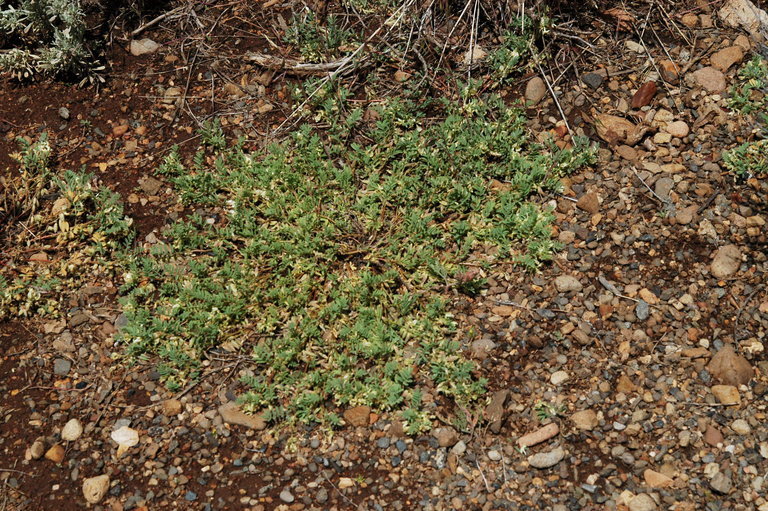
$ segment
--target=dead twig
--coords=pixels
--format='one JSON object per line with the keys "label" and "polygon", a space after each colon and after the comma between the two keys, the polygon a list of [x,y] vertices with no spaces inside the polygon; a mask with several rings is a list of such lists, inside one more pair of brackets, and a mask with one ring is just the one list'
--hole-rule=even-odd
{"label": "dead twig", "polygon": [[148,22],[140,26],[136,29],[131,32],[131,37],[134,37],[145,30],[153,26],[167,18],[173,15],[187,7],[187,5],[182,5],[164,13],[160,15]]}
{"label": "dead twig", "polygon": [[308,63],[288,58],[272,56],[259,53],[250,53],[247,58],[259,66],[270,70],[284,72],[289,74],[300,75],[322,74],[334,72],[349,62],[349,57],[326,63]]}

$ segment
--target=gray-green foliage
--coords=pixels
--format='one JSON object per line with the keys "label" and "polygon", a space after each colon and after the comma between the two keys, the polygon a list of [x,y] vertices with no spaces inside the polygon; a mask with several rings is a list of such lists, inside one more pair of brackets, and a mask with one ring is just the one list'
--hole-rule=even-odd
{"label": "gray-green foliage", "polygon": [[78,0],[20,0],[16,2],[0,1],[0,29],[8,35],[8,39],[18,43],[18,47],[0,50],[0,71],[8,72],[18,78],[28,78],[37,75],[53,76],[58,75],[87,76],[93,78],[95,72],[101,69],[94,61],[91,51],[86,42],[86,28],[84,14]]}
{"label": "gray-green foliage", "polygon": [[757,139],[752,141],[746,142],[730,150],[723,153],[723,163],[727,169],[742,178],[768,175],[768,118],[768,61],[757,54],[741,68],[738,75],[739,79],[731,88],[730,106],[741,114],[747,116],[751,116],[755,123],[754,133]]}
{"label": "gray-green foliage", "polygon": [[[245,382],[253,389],[243,398],[247,409],[266,410],[268,418],[338,423],[336,408],[363,404],[386,410],[399,410],[412,433],[430,425],[429,412],[422,407],[420,387],[426,385],[463,403],[480,395],[484,383],[474,375],[474,364],[465,358],[446,300],[445,291],[461,288],[468,264],[486,265],[513,260],[533,270],[559,247],[551,235],[552,213],[528,200],[534,192],[558,188],[560,176],[591,160],[591,151],[553,151],[530,141],[521,112],[492,97],[481,99],[469,88],[462,102],[421,102],[398,98],[379,103],[374,122],[364,122],[361,109],[347,110],[345,91],[330,87],[318,95],[313,116],[329,127],[323,131],[304,125],[290,139],[259,154],[250,154],[239,144],[223,149],[218,125],[207,126],[204,137],[208,144],[187,166],[173,153],[159,169],[175,186],[182,201],[195,208],[203,207],[221,219],[212,223],[205,215],[195,215],[170,227],[166,242],[132,260],[125,276],[123,308],[129,321],[120,338],[132,356],[159,355],[164,379],[175,388],[198,369],[203,352],[223,344],[252,345],[255,368]],[[427,112],[442,112],[441,121],[428,121]]]}

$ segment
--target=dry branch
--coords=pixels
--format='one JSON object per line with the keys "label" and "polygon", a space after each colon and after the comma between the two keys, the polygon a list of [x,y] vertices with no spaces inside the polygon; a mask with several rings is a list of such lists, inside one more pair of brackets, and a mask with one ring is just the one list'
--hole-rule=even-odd
{"label": "dry branch", "polygon": [[339,60],[325,63],[308,63],[288,58],[278,57],[257,53],[250,53],[247,58],[259,66],[270,70],[286,72],[297,75],[324,74],[334,72],[346,65],[351,59],[349,56]]}

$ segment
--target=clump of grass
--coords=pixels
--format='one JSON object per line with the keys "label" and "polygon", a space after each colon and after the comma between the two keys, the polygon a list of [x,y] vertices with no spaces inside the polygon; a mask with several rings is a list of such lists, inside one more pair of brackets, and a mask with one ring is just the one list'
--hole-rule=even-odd
{"label": "clump of grass", "polygon": [[[165,242],[131,260],[125,276],[123,307],[129,323],[119,336],[133,357],[160,356],[162,374],[169,385],[178,388],[186,378],[194,376],[205,352],[224,343],[252,345],[255,367],[245,379],[252,390],[242,398],[247,409],[264,412],[269,419],[339,424],[338,408],[367,404],[381,410],[400,410],[412,433],[428,427],[431,418],[421,403],[422,388],[430,388],[465,403],[481,395],[485,383],[476,377],[474,364],[463,356],[456,323],[447,307],[449,291],[465,285],[466,264],[485,265],[512,260],[533,271],[559,248],[551,235],[552,213],[528,200],[536,191],[558,189],[560,176],[590,161],[591,150],[552,151],[533,142],[526,131],[522,114],[495,97],[480,99],[468,88],[462,102],[416,102],[394,99],[378,104],[372,123],[363,122],[363,111],[338,103],[344,92],[328,88],[320,97],[316,117],[330,126],[325,131],[303,126],[286,141],[258,154],[250,154],[240,142],[222,149],[218,125],[209,126],[204,137],[209,143],[185,166],[176,152],[158,169],[174,184],[181,200],[200,212],[170,227]],[[426,111],[444,113],[441,121],[428,121]]]}

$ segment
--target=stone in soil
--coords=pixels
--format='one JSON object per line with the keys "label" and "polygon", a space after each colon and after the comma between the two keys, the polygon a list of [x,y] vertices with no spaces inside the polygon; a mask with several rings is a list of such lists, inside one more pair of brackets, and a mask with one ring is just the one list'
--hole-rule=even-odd
{"label": "stone in soil", "polygon": [[536,445],[552,438],[559,433],[559,427],[557,423],[550,423],[538,429],[519,438],[517,441],[518,446],[522,448]]}
{"label": "stone in soil", "polygon": [[289,489],[285,488],[287,489],[283,489],[279,495],[279,497],[282,501],[286,503],[290,503],[294,502],[295,498],[293,494],[291,493]]}
{"label": "stone in soil", "polygon": [[506,416],[506,410],[504,406],[509,394],[508,390],[499,390],[494,393],[489,404],[486,408],[484,412],[485,417],[489,424],[492,432],[498,433],[503,425],[504,420]]}
{"label": "stone in soil", "polygon": [[576,205],[578,208],[591,214],[594,214],[598,212],[600,208],[600,204],[598,195],[592,191],[581,196],[577,202]]}
{"label": "stone in soil", "polygon": [[65,454],[65,450],[61,444],[55,444],[45,452],[45,458],[57,464],[61,463],[64,459]]}
{"label": "stone in soil", "polygon": [[653,511],[657,509],[657,505],[655,500],[651,496],[647,494],[640,494],[635,496],[629,501],[628,505],[629,511]]}
{"label": "stone in soil", "polygon": [[732,386],[747,385],[754,375],[754,370],[748,360],[742,356],[737,354],[731,345],[724,345],[715,355],[710,361],[707,367],[708,372],[723,384]]}
{"label": "stone in soil", "polygon": [[439,427],[432,430],[432,436],[437,440],[440,447],[451,447],[457,443],[459,439],[458,433],[451,427]]}
{"label": "stone in soil", "polygon": [[734,386],[728,385],[716,385],[711,388],[713,394],[719,403],[726,405],[740,405],[740,397],[738,389]]}
{"label": "stone in soil", "polygon": [[96,504],[100,502],[106,494],[109,488],[110,480],[109,476],[105,474],[89,478],[84,480],[82,488],[83,494],[87,502],[92,504]]}
{"label": "stone in soil", "polygon": [[139,56],[156,52],[160,47],[160,45],[154,41],[148,38],[145,38],[140,40],[132,40],[130,44],[130,53],[135,56]]}
{"label": "stone in soil", "polygon": [[551,451],[547,452],[538,453],[529,457],[528,460],[529,465],[535,468],[540,469],[549,468],[557,464],[564,459],[565,455],[564,448],[559,447]]}
{"label": "stone in soil", "polygon": [[743,419],[736,419],[731,425],[731,429],[736,433],[742,435],[747,435],[751,433],[752,429],[748,422]]}
{"label": "stone in soil", "polygon": [[720,247],[716,252],[710,267],[711,274],[719,279],[731,277],[738,271],[741,263],[741,252],[738,246],[731,244]]}
{"label": "stone in soil", "polygon": [[252,429],[259,430],[266,428],[266,422],[261,415],[250,415],[243,412],[235,401],[231,401],[218,407],[218,411],[221,416],[223,421],[229,424],[241,425]]}
{"label": "stone in soil", "polygon": [[62,428],[61,435],[62,440],[69,441],[74,441],[78,439],[81,435],[83,431],[83,427],[79,420],[73,418],[65,424],[66,425]]}
{"label": "stone in soil", "polygon": [[575,427],[582,430],[589,431],[593,430],[599,423],[597,415],[593,410],[583,410],[574,413],[571,417],[572,422],[574,423]]}
{"label": "stone in soil", "polygon": [[169,399],[162,402],[162,411],[165,416],[169,417],[173,417],[181,413],[183,408],[182,404],[179,400],[175,399]]}
{"label": "stone in soil", "polygon": [[29,454],[31,459],[39,459],[44,456],[45,452],[45,445],[42,440],[38,439],[30,446],[29,450]]}
{"label": "stone in soil", "polygon": [[550,376],[550,382],[554,385],[559,385],[563,383],[569,379],[569,375],[566,371],[557,371]]}
{"label": "stone in soil", "polygon": [[646,469],[644,472],[644,478],[647,485],[651,488],[664,488],[672,485],[673,479],[662,473],[655,471],[651,469]]}
{"label": "stone in soil", "polygon": [[583,287],[582,285],[576,277],[569,275],[561,275],[555,278],[555,286],[560,293],[575,292],[581,291]]}
{"label": "stone in soil", "polygon": [[54,374],[58,376],[65,376],[69,373],[72,363],[68,360],[59,358],[54,360]]}
{"label": "stone in soil", "polygon": [[703,436],[704,441],[711,446],[715,447],[724,442],[724,438],[721,432],[717,428],[710,424],[707,428]]}
{"label": "stone in soil", "polygon": [[651,103],[651,102],[657,91],[657,84],[653,81],[649,81],[644,84],[637,90],[633,96],[631,104],[632,108],[636,109],[641,108]]}
{"label": "stone in soil", "polygon": [[346,422],[352,426],[359,427],[363,427],[369,425],[370,415],[371,411],[370,407],[364,406],[359,406],[348,409],[344,412],[343,416]]}
{"label": "stone in soil", "polygon": [[696,71],[691,75],[694,82],[702,87],[709,93],[718,93],[724,91],[726,88],[726,82],[725,77],[722,72],[712,67],[706,67]]}
{"label": "stone in soil", "polygon": [[546,96],[547,92],[546,84],[542,78],[536,76],[529,80],[527,84],[526,83],[525,97],[528,102],[533,105],[538,103]]}
{"label": "stone in soil", "polygon": [[690,130],[688,124],[683,121],[674,121],[666,126],[665,131],[674,137],[680,138],[684,138],[689,134]]}
{"label": "stone in soil", "polygon": [[582,76],[582,81],[587,85],[594,90],[598,89],[602,85],[604,78],[600,74],[596,73],[587,73]]}
{"label": "stone in soil", "polygon": [[743,49],[738,46],[732,46],[717,52],[711,56],[710,61],[711,65],[717,69],[724,72],[728,70],[733,65],[742,61],[744,54]]}
{"label": "stone in soil", "polygon": [[727,494],[731,491],[733,484],[731,479],[722,472],[719,472],[711,479],[710,484],[714,491],[721,494]]}

